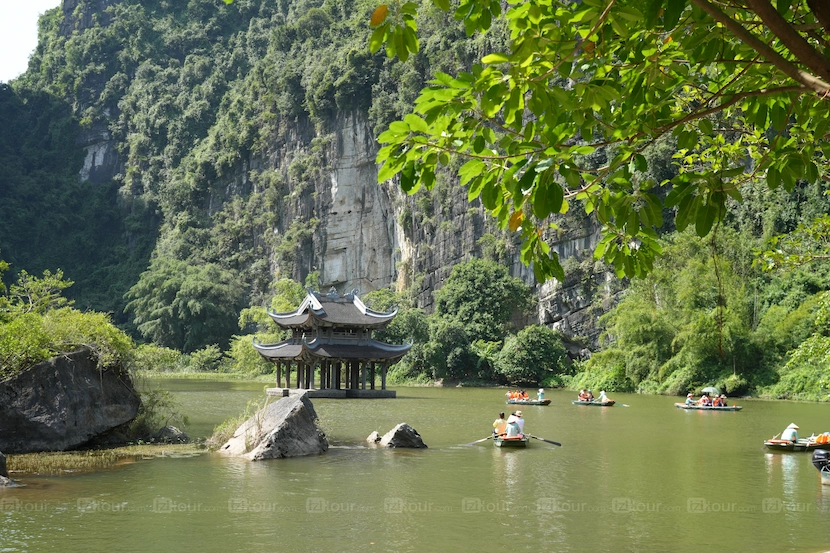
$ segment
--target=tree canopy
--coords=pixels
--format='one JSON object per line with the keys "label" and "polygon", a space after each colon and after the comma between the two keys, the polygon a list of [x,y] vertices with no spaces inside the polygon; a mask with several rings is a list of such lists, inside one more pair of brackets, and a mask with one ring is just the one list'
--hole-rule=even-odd
{"label": "tree canopy", "polygon": [[[613,264],[619,276],[642,276],[652,270],[655,256],[661,251],[656,232],[664,223],[664,208],[672,208],[677,230],[693,227],[698,235],[705,236],[725,217],[728,202],[741,202],[743,186],[757,182],[792,190],[798,180],[814,182],[825,176],[830,148],[827,111],[830,94],[830,5],[819,0],[755,0],[715,2],[708,0],[526,0],[510,2],[504,15],[511,34],[507,51],[487,53],[469,72],[439,73],[421,92],[412,111],[381,134],[379,181],[397,177],[408,193],[436,184],[436,171],[453,166],[471,201],[478,199],[503,227],[522,232],[522,261],[533,265],[538,280],[564,276],[558,257],[547,242],[556,228],[554,219],[576,202],[602,225],[602,237],[593,255]],[[405,60],[418,49],[417,28],[418,4],[409,2],[380,5],[373,14],[370,47],[375,52],[385,43],[387,55]],[[501,14],[501,3],[490,0],[461,0],[453,15],[463,21],[468,35],[487,31]],[[647,177],[649,148],[666,136],[676,140],[678,175],[660,183]],[[440,10],[449,11],[449,0],[431,0]]]}

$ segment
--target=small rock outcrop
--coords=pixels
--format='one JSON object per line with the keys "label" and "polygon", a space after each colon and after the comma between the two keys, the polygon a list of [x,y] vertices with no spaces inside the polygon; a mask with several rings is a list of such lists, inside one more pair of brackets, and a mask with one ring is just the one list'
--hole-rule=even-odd
{"label": "small rock outcrop", "polygon": [[126,370],[121,367],[110,367],[99,369],[96,356],[90,350],[81,350],[73,353],[59,356],[38,364],[0,383],[0,450],[10,453],[23,453],[45,451],[61,451],[76,448],[88,443],[95,438],[135,419],[140,405],[140,399]]}
{"label": "small rock outcrop", "polygon": [[401,423],[385,434],[381,439],[379,443],[381,447],[392,448],[427,448],[420,435],[414,428],[405,423]]}
{"label": "small rock outcrop", "polygon": [[378,432],[374,431],[367,437],[366,441],[370,443],[371,444],[378,444],[382,438]]}
{"label": "small rock outcrop", "polygon": [[321,454],[328,450],[328,443],[325,435],[317,424],[317,416],[313,406],[305,393],[299,396],[285,397],[268,405],[246,421],[236,430],[232,438],[220,448],[219,452],[231,455],[242,456],[253,461],[276,458],[294,457]]}
{"label": "small rock outcrop", "polygon": [[15,481],[11,480],[8,475],[5,456],[0,451],[0,488],[5,487],[17,487],[18,485]]}
{"label": "small rock outcrop", "polygon": [[156,442],[176,444],[190,443],[190,438],[186,433],[174,426],[165,426],[153,435],[152,440]]}

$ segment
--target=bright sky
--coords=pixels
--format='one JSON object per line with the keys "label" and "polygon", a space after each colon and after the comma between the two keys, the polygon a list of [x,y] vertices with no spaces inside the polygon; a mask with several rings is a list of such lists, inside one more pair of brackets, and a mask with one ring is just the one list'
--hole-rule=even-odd
{"label": "bright sky", "polygon": [[39,15],[52,8],[61,5],[61,0],[0,0],[0,82],[7,82],[21,74],[27,69],[29,57],[33,52],[37,44],[37,20]]}

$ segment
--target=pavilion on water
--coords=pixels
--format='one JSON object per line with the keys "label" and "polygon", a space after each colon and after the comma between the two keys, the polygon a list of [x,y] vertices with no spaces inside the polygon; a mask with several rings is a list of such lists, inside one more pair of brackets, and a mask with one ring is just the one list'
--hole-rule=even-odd
{"label": "pavilion on water", "polygon": [[[288,395],[292,387],[292,373],[296,389],[308,390],[309,397],[350,398],[395,398],[395,390],[386,390],[386,377],[388,368],[406,354],[412,344],[392,345],[372,339],[372,330],[384,328],[397,314],[397,309],[387,313],[376,312],[366,307],[354,291],[341,297],[333,287],[326,296],[310,290],[307,297],[295,311],[284,313],[268,313],[280,328],[291,332],[290,338],[275,344],[267,345],[254,342],[254,346],[263,357],[276,364],[276,388],[268,389],[269,395]],[[380,375],[380,389],[376,389],[376,378]]]}

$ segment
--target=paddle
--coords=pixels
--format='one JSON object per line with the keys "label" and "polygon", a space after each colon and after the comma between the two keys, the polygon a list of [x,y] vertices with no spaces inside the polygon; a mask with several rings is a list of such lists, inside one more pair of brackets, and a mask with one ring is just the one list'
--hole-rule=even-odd
{"label": "paddle", "polygon": [[560,446],[561,448],[562,444],[561,443],[549,440],[533,435],[529,434],[525,434],[526,436],[545,442],[549,443],[553,445]]}
{"label": "paddle", "polygon": [[488,440],[493,438],[493,435],[491,435],[487,437],[482,439],[471,442],[463,445],[468,446],[469,446]]}

